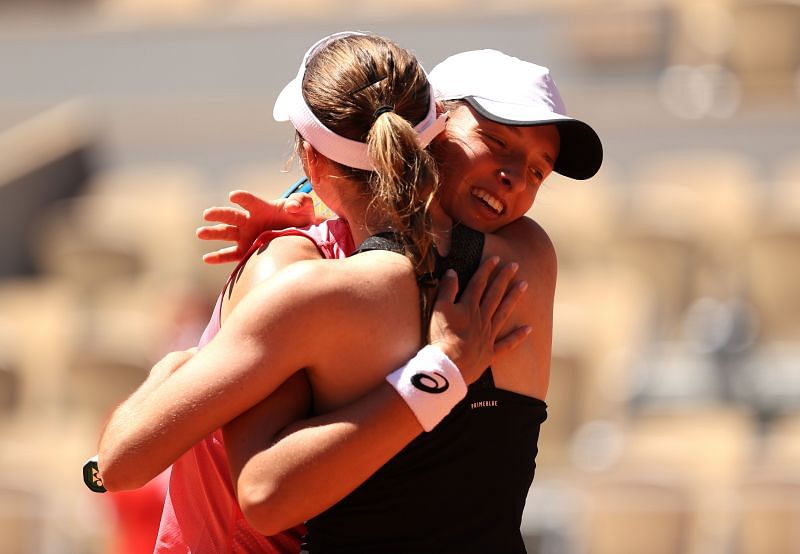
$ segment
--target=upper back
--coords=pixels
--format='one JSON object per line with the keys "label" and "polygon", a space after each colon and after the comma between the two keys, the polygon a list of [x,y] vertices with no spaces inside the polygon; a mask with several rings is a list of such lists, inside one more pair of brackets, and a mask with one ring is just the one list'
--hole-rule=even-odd
{"label": "upper back", "polygon": [[[420,312],[419,291],[411,264],[405,257],[391,252],[375,251],[363,253],[334,264],[327,276],[344,294],[345,301],[327,333],[331,341],[327,346],[334,355],[320,357],[320,364],[310,372],[316,401],[320,411],[342,405],[379,383],[389,368],[398,368],[420,348]],[[528,281],[528,289],[508,324],[509,329],[521,325],[530,325],[534,330],[519,348],[495,358],[492,363],[494,381],[498,388],[545,400],[549,382],[553,304],[557,265],[553,245],[544,230],[532,220],[523,218],[491,235],[486,235],[482,258],[498,255],[504,263],[514,261],[520,265],[517,278]]]}
{"label": "upper back", "polygon": [[310,305],[318,334],[307,339],[314,342],[319,354],[312,365],[306,368],[314,392],[315,410],[324,412],[349,403],[381,382],[390,368],[401,367],[420,347],[420,297],[415,275],[410,262],[405,256],[389,251],[369,251],[344,260],[309,262],[304,264],[305,281],[310,282],[319,289],[319,308]]}

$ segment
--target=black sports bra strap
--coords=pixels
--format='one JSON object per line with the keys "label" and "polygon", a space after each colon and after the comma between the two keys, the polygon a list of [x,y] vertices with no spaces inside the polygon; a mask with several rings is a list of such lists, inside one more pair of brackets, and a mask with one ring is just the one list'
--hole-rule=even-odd
{"label": "black sports bra strap", "polygon": [[458,276],[459,282],[458,299],[463,292],[472,276],[477,270],[481,262],[486,235],[459,223],[452,228],[450,253],[446,256],[437,256],[435,273],[437,277],[441,277],[447,269],[454,269]]}
{"label": "black sports bra strap", "polygon": [[[383,232],[369,237],[363,241],[355,251],[350,255],[355,255],[361,253],[371,251],[382,250],[389,251],[401,254],[405,254],[401,237],[395,233],[387,232]],[[417,283],[423,289],[430,288],[434,288],[438,286],[438,275],[434,273],[425,273],[417,276]]]}
{"label": "black sports bra strap", "polygon": [[[430,290],[438,286],[438,281],[448,269],[453,269],[457,273],[459,284],[457,299],[461,296],[471,277],[477,270],[481,262],[486,235],[457,222],[453,227],[451,233],[451,247],[447,257],[436,254],[435,267],[433,273],[426,273],[418,276],[417,281],[420,291],[421,306],[425,305],[425,295],[431,292]],[[371,236],[361,243],[351,255],[378,250],[382,250],[405,254],[403,237],[397,233],[389,232],[383,232]],[[423,313],[423,344],[427,342],[427,319]]]}
{"label": "black sports bra strap", "polygon": [[368,251],[385,250],[397,253],[404,254],[405,252],[402,239],[399,235],[389,232],[383,232],[369,237],[361,243],[351,256]]}

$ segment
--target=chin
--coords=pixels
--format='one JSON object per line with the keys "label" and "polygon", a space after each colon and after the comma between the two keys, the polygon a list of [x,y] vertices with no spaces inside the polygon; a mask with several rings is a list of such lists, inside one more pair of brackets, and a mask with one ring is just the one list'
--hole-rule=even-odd
{"label": "chin", "polygon": [[463,223],[469,227],[477,231],[484,233],[492,233],[506,224],[505,222],[488,222],[484,220],[474,220],[472,221],[464,221]]}

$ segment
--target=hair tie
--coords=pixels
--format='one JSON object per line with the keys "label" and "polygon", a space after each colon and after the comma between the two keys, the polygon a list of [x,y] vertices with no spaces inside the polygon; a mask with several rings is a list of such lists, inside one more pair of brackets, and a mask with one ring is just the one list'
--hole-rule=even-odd
{"label": "hair tie", "polygon": [[391,106],[385,105],[376,109],[374,113],[373,114],[373,119],[377,121],[378,117],[384,113],[393,111],[395,107]]}

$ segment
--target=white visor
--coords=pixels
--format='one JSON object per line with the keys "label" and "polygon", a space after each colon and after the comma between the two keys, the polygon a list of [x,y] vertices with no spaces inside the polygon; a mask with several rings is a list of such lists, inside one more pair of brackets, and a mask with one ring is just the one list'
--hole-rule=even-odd
{"label": "white visor", "polygon": [[[318,152],[332,160],[349,167],[373,171],[374,167],[368,155],[366,143],[349,139],[335,133],[326,127],[313,113],[305,101],[302,91],[302,84],[307,64],[318,52],[331,43],[341,38],[354,35],[367,36],[364,32],[340,32],[325,37],[312,46],[305,54],[296,77],[285,86],[276,101],[273,111],[273,116],[276,121],[290,121],[303,138],[309,142]],[[437,117],[434,89],[429,87],[429,110],[424,119],[413,128],[418,133],[418,144],[423,148],[430,144],[434,137],[444,130],[448,115],[444,113]]]}

